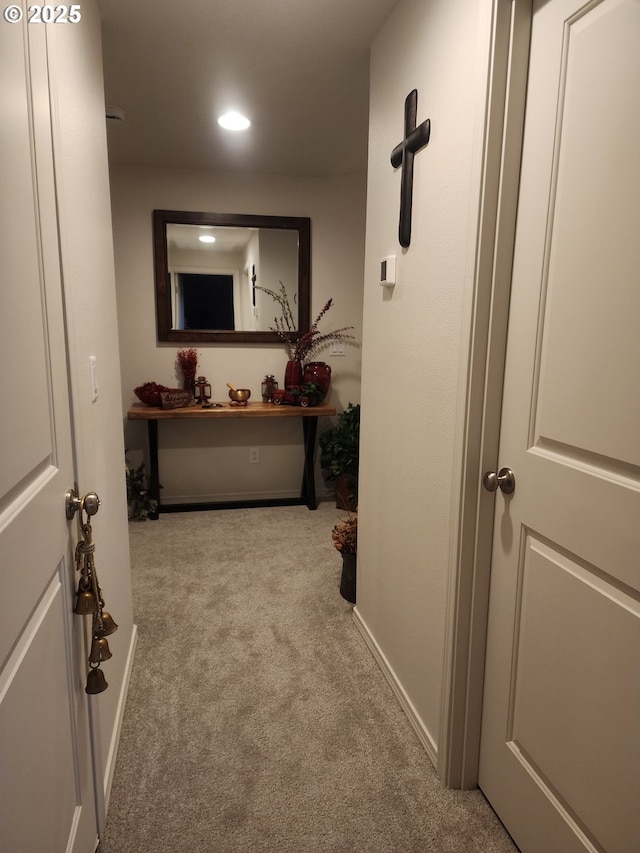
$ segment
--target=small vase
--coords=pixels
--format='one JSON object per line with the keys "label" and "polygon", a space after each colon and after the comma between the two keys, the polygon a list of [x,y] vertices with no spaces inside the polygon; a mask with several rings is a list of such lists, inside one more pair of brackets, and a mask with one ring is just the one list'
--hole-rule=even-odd
{"label": "small vase", "polygon": [[300,387],[303,382],[303,370],[301,361],[296,360],[288,360],[285,370],[284,387],[287,390],[293,387]]}
{"label": "small vase", "polygon": [[331,367],[327,364],[323,362],[309,362],[305,367],[303,377],[304,383],[314,383],[321,389],[323,400],[326,396],[330,387],[331,377]]}
{"label": "small vase", "polygon": [[349,602],[354,604],[356,603],[357,553],[342,553],[343,564],[340,587],[340,595]]}

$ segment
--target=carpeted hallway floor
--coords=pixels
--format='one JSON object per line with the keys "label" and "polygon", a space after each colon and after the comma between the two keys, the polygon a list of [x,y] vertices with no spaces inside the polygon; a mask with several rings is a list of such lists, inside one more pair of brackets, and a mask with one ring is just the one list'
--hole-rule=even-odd
{"label": "carpeted hallway floor", "polygon": [[516,848],[479,791],[460,792],[445,790],[350,617],[351,606],[338,595],[340,560],[329,534],[340,513],[326,502],[314,513],[301,506],[162,515],[158,522],[130,523],[135,613],[139,638],[114,779],[106,831],[99,853],[241,853],[266,850],[281,853],[417,853],[421,852],[512,853]]}

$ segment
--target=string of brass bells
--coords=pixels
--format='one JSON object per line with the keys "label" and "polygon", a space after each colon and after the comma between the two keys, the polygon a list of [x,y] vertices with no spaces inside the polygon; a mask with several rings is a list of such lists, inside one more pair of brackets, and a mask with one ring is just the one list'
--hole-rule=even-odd
{"label": "string of brass bells", "polygon": [[[97,512],[98,501],[86,505],[83,497],[80,508],[80,522],[81,538],[76,547],[75,557],[77,570],[80,574],[74,613],[81,616],[92,616],[91,648],[88,660],[89,668],[85,690],[87,694],[98,694],[107,689],[108,683],[100,667],[103,662],[109,660],[112,656],[106,637],[114,633],[118,626],[108,612],[104,610],[104,603],[96,569],[94,556],[95,550],[89,516]],[[83,511],[87,516],[85,523],[82,519]]]}

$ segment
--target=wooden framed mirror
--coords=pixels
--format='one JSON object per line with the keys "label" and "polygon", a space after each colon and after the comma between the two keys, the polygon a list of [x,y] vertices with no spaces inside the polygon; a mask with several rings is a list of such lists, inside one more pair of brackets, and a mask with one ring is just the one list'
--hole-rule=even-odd
{"label": "wooden framed mirror", "polygon": [[161,210],[153,210],[153,235],[157,329],[158,341],[182,344],[209,343],[239,344],[280,342],[278,335],[270,329],[281,310],[275,300],[259,288],[279,291],[281,286],[285,288],[297,326],[294,337],[308,330],[310,321],[310,218]]}

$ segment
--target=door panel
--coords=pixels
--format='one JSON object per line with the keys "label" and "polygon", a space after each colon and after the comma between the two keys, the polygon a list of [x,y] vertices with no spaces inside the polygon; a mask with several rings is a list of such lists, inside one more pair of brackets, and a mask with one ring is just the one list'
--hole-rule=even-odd
{"label": "door panel", "polygon": [[[521,591],[516,611],[515,675],[510,702],[507,739],[517,759],[528,765],[578,824],[587,816],[590,829],[606,851],[615,849],[616,834],[609,837],[609,829],[633,825],[628,792],[637,782],[637,755],[627,737],[629,720],[628,708],[640,708],[640,683],[635,655],[619,655],[621,647],[632,649],[638,638],[637,602],[599,577],[593,569],[527,531],[523,543]],[[594,740],[595,731],[605,735]]]}
{"label": "door panel", "polygon": [[[3,740],[0,809],[3,849],[9,851],[65,851],[70,829],[73,824],[76,807],[75,788],[74,747],[71,736],[70,686],[67,679],[67,660],[58,652],[65,642],[65,600],[58,571],[28,624],[7,668],[4,692],[0,704],[0,732],[12,734],[10,742]],[[46,771],[56,767],[56,777],[51,777]]]}
{"label": "door panel", "polygon": [[482,788],[524,853],[568,853],[587,850],[625,853],[640,848],[640,679],[640,334],[640,242],[637,237],[640,208],[640,103],[636,92],[640,73],[640,4],[634,0],[540,0],[534,4],[529,75],[498,465],[513,468],[517,480],[514,495],[496,494],[496,505],[479,780]]}
{"label": "door panel", "polygon": [[[608,459],[616,469],[640,465],[640,405],[637,395],[629,395],[623,383],[611,382],[621,364],[640,363],[640,339],[637,320],[640,313],[638,215],[637,146],[640,135],[637,90],[640,68],[638,60],[638,5],[632,0],[609,0],[580,11],[567,24],[557,97],[559,116],[553,161],[543,288],[540,381],[534,413],[536,440],[550,440],[607,467]],[[624,410],[625,417],[613,416]]]}
{"label": "door panel", "polygon": [[[21,25],[7,26],[1,26],[0,95],[5,117],[0,125],[0,185],[2,189],[2,202],[0,206],[0,236],[3,268],[2,309],[0,313],[0,339],[6,348],[0,380],[2,395],[2,445],[0,449],[0,494],[6,495],[12,487],[40,465],[51,453],[50,426],[46,404],[48,389],[42,321],[43,294],[41,285],[31,152],[31,129],[28,73]],[[3,439],[19,435],[21,441],[9,443]]]}
{"label": "door panel", "polygon": [[65,519],[64,493],[74,482],[70,414],[51,139],[50,109],[46,59],[46,26],[26,26],[26,6],[22,24],[0,25],[0,103],[4,112],[0,130],[0,256],[3,264],[2,307],[0,314],[0,399],[3,405],[0,420],[0,768],[0,850],[24,853],[89,853],[95,849],[97,835],[88,726],[88,701],[84,689],[86,646],[82,623],[72,612],[75,580],[74,526]]}

